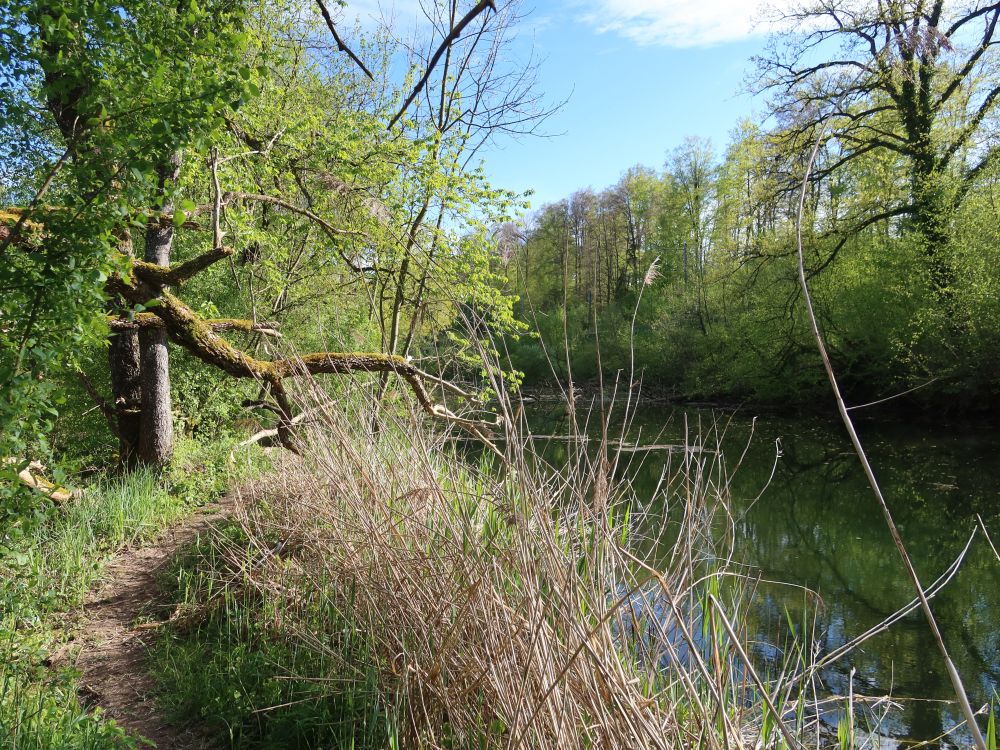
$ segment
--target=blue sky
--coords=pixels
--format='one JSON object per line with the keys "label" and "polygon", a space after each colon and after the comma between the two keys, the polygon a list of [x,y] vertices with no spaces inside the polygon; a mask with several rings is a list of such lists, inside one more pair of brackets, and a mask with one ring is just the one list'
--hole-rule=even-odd
{"label": "blue sky", "polygon": [[[541,61],[538,84],[551,105],[570,97],[565,106],[542,127],[552,137],[509,140],[485,154],[487,170],[496,185],[521,191],[534,188],[533,207],[562,198],[585,186],[600,189],[616,182],[624,171],[637,163],[661,169],[667,153],[690,134],[710,138],[718,153],[725,148],[730,132],[742,118],[757,116],[762,104],[741,91],[752,55],[761,51],[767,29],[765,4],[756,0],[547,0],[525,1],[529,14],[518,35],[518,48],[534,48]],[[363,15],[373,13],[378,4],[401,19],[413,12],[418,0],[355,0],[348,7]]]}

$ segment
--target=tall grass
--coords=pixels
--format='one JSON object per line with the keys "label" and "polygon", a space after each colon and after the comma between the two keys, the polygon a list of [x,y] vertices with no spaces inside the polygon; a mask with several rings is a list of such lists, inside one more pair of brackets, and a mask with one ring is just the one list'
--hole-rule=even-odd
{"label": "tall grass", "polygon": [[64,645],[74,629],[74,611],[100,577],[104,560],[123,548],[148,542],[197,503],[214,499],[224,486],[224,470],[234,469],[218,459],[229,452],[181,442],[176,468],[164,476],[147,470],[99,478],[86,488],[83,496],[49,512],[45,523],[33,527],[31,534],[0,559],[0,750],[107,750],[139,746],[139,742],[80,703],[73,669],[49,667],[50,654]]}
{"label": "tall grass", "polygon": [[657,498],[637,498],[606,443],[596,453],[580,447],[562,467],[549,466],[512,422],[502,457],[464,454],[415,415],[380,411],[372,431],[371,394],[359,386],[334,402],[316,387],[303,396],[314,418],[302,456],[285,455],[272,474],[247,485],[238,503],[237,527],[202,551],[201,564],[178,571],[182,602],[175,617],[178,633],[161,644],[157,664],[173,708],[225,724],[236,746],[463,748],[733,748],[797,746],[807,727],[806,690],[778,691],[757,676],[740,641],[747,588],[740,584],[712,528],[732,528],[727,518],[728,478],[720,454],[696,441],[664,471]]}

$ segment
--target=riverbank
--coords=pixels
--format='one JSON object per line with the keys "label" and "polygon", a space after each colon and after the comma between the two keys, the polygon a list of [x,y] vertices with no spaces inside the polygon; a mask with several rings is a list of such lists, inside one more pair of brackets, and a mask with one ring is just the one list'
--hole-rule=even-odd
{"label": "riverbank", "polygon": [[[870,641],[861,655],[814,672],[814,661],[839,647],[832,637],[865,627],[867,614],[832,596],[835,576],[887,584],[870,596],[888,606],[908,595],[885,571],[838,565],[857,556],[891,567],[891,555],[877,553],[878,527],[851,498],[834,499],[802,471],[813,464],[828,472],[832,458],[824,447],[786,440],[782,448],[799,478],[770,505],[760,499],[745,507],[775,472],[746,452],[735,481],[710,445],[741,443],[749,426],[760,449],[774,451],[773,431],[741,422],[643,410],[635,426],[650,436],[678,427],[677,454],[629,454],[626,473],[611,472],[583,446],[558,442],[545,470],[529,449],[503,445],[505,460],[455,448],[438,429],[405,411],[383,413],[377,436],[369,432],[369,397],[325,403],[301,456],[278,453],[269,472],[234,488],[228,522],[184,545],[148,552],[167,564],[154,609],[102,610],[118,629],[135,630],[135,611],[151,650],[141,666],[160,715],[188,737],[242,749],[270,747],[541,747],[584,746],[675,747],[700,740],[707,747],[773,746],[781,731],[751,675],[758,669],[770,695],[781,695],[784,728],[806,747],[826,746],[843,726],[861,745],[868,730],[910,736],[918,700],[881,715],[863,708],[862,696],[877,696],[881,651]],[[222,488],[230,478],[223,462],[198,472],[181,463],[182,485],[152,483],[141,501],[116,503],[131,510],[121,532],[95,531],[96,541],[64,577],[93,570],[63,603],[37,615],[55,647],[73,631],[60,622],[84,600],[109,553],[156,538],[162,528],[190,515],[195,488]],[[119,748],[126,740],[92,693],[65,666],[17,657],[14,662],[36,670],[20,684],[20,717],[48,700],[45,724],[23,722],[18,747]],[[921,626],[893,626],[901,650],[884,660],[905,691],[909,658],[933,652],[920,641]],[[776,506],[794,514],[806,544],[799,548],[791,530],[752,514]],[[793,566],[779,570],[757,553],[774,539]],[[983,591],[959,578],[934,601],[942,613],[952,592]],[[793,687],[805,674],[835,689],[808,694]],[[805,566],[828,577],[805,585],[792,580]],[[43,727],[74,726],[82,734],[42,735]],[[837,557],[821,546],[807,554],[821,540],[809,529],[829,534]],[[50,526],[44,539],[57,540],[68,534],[68,526]],[[823,608],[795,609],[817,592]],[[777,585],[746,577],[747,564]],[[38,554],[58,561],[50,542]],[[859,535],[847,520],[854,517],[867,531]],[[974,560],[974,569],[989,573],[987,560]],[[759,543],[747,548],[737,527]],[[910,539],[918,519],[903,519]],[[832,508],[833,518],[813,517]]]}
{"label": "riverbank", "polygon": [[[234,748],[352,746],[357,747],[675,747],[699,741],[710,747],[772,745],[780,733],[741,655],[750,651],[746,615],[750,592],[726,564],[731,536],[713,534],[712,516],[729,514],[728,479],[718,456],[693,441],[659,491],[686,508],[684,521],[654,530],[649,501],[575,448],[575,462],[545,469],[528,450],[505,446],[504,460],[454,448],[441,432],[405,413],[383,413],[376,438],[369,432],[368,398],[326,403],[301,456],[281,455],[275,473],[245,486],[227,530],[206,540],[175,566],[173,611],[183,613],[164,627],[151,664],[171,717],[210,725]],[[804,692],[788,693],[781,714],[786,731],[816,747],[817,716]],[[794,657],[786,673],[809,668],[808,660]],[[675,551],[670,559],[658,554],[663,544]]]}

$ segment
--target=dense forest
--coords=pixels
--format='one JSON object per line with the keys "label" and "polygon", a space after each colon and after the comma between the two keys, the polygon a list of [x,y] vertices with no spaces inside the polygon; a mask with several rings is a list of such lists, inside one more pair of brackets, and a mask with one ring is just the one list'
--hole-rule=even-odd
{"label": "dense forest", "polygon": [[[523,42],[530,16],[517,0],[428,0],[411,35],[390,24],[353,25],[343,3],[320,0],[5,0],[0,3],[0,748],[277,748],[862,747],[879,720],[854,704],[853,686],[817,691],[818,675],[869,635],[819,654],[786,609],[779,642],[762,647],[751,612],[758,581],[734,560],[738,524],[722,438],[707,432],[650,448],[628,434],[640,390],[648,396],[789,406],[831,403],[798,276],[800,253],[834,368],[852,403],[907,394],[906,404],[962,413],[994,410],[1000,386],[1000,225],[998,2],[820,2],[786,13],[748,76],[767,116],[737,125],[724,151],[697,135],[670,149],[662,169],[632,166],[614,186],[532,209],[529,196],[491,183],[485,162],[493,146],[533,136],[560,105],[537,85],[539,58]],[[556,451],[536,450],[522,389],[563,393]],[[985,703],[932,725],[985,747],[977,721],[995,747],[995,718]],[[619,393],[618,416],[578,417],[573,387],[600,384]],[[654,448],[667,455],[649,488],[637,481],[632,461]],[[974,697],[997,700],[995,682],[983,681]],[[775,457],[759,477],[765,486],[775,477]]]}
{"label": "dense forest", "polygon": [[[957,20],[941,39],[936,29],[915,30],[918,41],[851,21],[851,10],[828,8],[802,14],[817,29],[800,43],[776,46],[757,60],[750,84],[769,99],[769,116],[763,123],[741,122],[720,154],[704,138],[692,137],[670,151],[661,170],[640,166],[625,171],[618,183],[599,192],[584,189],[535,213],[509,271],[518,298],[517,315],[540,332],[540,339],[512,344],[511,355],[530,383],[568,377],[594,382],[599,361],[606,375],[640,369],[647,390],[685,398],[721,398],[777,404],[813,403],[827,388],[801,302],[795,243],[801,182],[813,143],[820,146],[807,186],[803,221],[807,271],[832,357],[848,392],[857,402],[874,400],[914,388],[917,403],[952,410],[982,410],[996,407],[998,334],[997,144],[995,134],[996,79],[984,56],[994,31]],[[843,44],[842,59],[816,62],[813,47],[835,38]],[[868,46],[880,32],[889,42],[883,47]],[[893,9],[881,21],[891,29]]]}

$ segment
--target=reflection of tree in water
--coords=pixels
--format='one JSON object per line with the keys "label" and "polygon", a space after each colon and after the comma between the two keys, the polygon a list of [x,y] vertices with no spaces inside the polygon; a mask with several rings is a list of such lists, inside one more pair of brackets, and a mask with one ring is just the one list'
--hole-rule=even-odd
{"label": "reflection of tree in water", "polygon": [[[732,482],[733,503],[740,534],[736,558],[768,578],[808,586],[823,597],[816,630],[820,648],[827,653],[872,626],[913,598],[913,593],[879,511],[840,427],[811,420],[808,425],[788,419],[763,419],[756,424],[754,440]],[[1000,454],[996,432],[977,431],[939,436],[911,426],[881,426],[869,423],[862,428],[872,461],[923,581],[929,583],[951,564],[971,532],[976,513],[982,514],[988,526],[1000,533],[1000,515],[995,478],[1000,472]],[[1000,683],[1000,652],[996,624],[1000,610],[996,561],[981,540],[974,545],[957,577],[931,602],[974,702],[985,703]],[[925,624],[916,612],[825,671],[822,677],[833,693],[847,693],[850,668],[856,667],[855,691],[909,698],[950,700],[951,687]],[[761,642],[758,653],[772,664],[781,664],[788,630],[787,610],[800,629],[808,626],[806,597],[800,589],[760,584],[750,634]],[[948,703],[903,700],[903,709],[893,729],[917,739],[930,739],[954,724],[958,715]],[[652,439],[668,423],[668,433],[657,441],[683,443],[684,419],[673,412],[644,407],[633,429]],[[665,459],[650,454],[629,471],[639,497],[653,493]],[[729,459],[741,456],[750,433],[749,421],[733,420],[723,443]],[[773,481],[755,505],[750,503],[768,483],[774,462],[774,440],[780,436],[783,452]],[[551,446],[565,453],[566,444]]]}
{"label": "reflection of tree in water", "polygon": [[[756,509],[750,524],[753,561],[777,578],[816,587],[828,599],[828,609],[820,613],[824,649],[831,649],[888,615],[912,597],[895,552],[856,465],[836,447],[797,437],[786,441],[786,459],[768,500]],[[982,480],[983,471],[970,476],[965,448],[947,451],[911,438],[908,442],[880,442],[876,462],[912,549],[922,561],[923,576],[927,582],[947,566],[966,540],[975,507],[982,504],[984,493],[964,491],[966,485]],[[886,692],[891,685],[898,696],[950,698],[950,685],[925,626],[915,615],[853,653],[846,661],[823,674],[828,685],[836,692],[846,692],[850,666],[856,667],[868,689]],[[940,595],[934,605],[949,642],[966,646],[956,655],[975,692],[985,700],[997,683],[997,651],[993,625],[974,629],[969,614],[998,611],[992,584],[996,568],[981,554],[971,555],[958,579]],[[954,710],[940,703],[906,701],[901,730],[921,739],[937,736],[955,722]],[[956,477],[961,477],[962,502],[954,502]],[[976,595],[985,581],[993,599]],[[774,603],[767,603],[767,618],[774,619]],[[786,596],[786,607],[797,604]]]}

